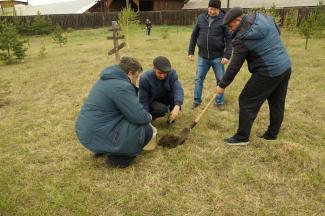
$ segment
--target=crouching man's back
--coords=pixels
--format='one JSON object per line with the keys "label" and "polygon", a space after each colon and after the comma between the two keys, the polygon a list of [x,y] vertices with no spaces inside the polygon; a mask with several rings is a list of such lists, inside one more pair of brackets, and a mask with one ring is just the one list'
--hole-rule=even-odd
{"label": "crouching man's back", "polygon": [[150,125],[151,119],[151,115],[143,109],[138,100],[136,88],[131,82],[135,83],[142,69],[141,65],[135,58],[123,57],[119,65],[115,65],[107,68],[102,71],[99,79],[92,88],[90,92],[87,100],[81,110],[76,123],[76,132],[80,142],[88,149],[97,155],[102,154],[108,156],[108,162],[110,165],[127,166],[142,150],[145,144],[149,142],[152,136],[153,131]]}

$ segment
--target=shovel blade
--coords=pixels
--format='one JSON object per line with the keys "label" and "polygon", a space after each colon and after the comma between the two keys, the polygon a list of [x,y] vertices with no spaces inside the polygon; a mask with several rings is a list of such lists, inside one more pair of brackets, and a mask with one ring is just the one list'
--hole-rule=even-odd
{"label": "shovel blade", "polygon": [[191,129],[189,128],[185,128],[181,131],[180,135],[180,138],[178,144],[179,145],[183,144],[189,135],[191,131]]}

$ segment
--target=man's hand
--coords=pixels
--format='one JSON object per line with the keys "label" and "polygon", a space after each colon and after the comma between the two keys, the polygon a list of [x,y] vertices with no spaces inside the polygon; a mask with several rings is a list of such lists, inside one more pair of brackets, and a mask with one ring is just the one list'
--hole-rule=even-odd
{"label": "man's hand", "polygon": [[223,93],[224,93],[225,89],[218,86],[217,85],[216,91],[216,95],[219,96]]}
{"label": "man's hand", "polygon": [[229,63],[229,59],[225,58],[222,58],[221,60],[221,64],[225,65]]}
{"label": "man's hand", "polygon": [[188,55],[188,57],[190,61],[194,61],[194,55]]}
{"label": "man's hand", "polygon": [[180,108],[180,106],[179,105],[175,105],[173,109],[170,114],[169,121],[170,123],[174,122],[177,118],[179,114]]}

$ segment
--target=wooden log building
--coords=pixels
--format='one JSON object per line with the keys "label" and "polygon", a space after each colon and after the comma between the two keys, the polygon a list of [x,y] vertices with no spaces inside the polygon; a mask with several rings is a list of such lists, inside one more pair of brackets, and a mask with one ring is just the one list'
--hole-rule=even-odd
{"label": "wooden log building", "polygon": [[13,5],[16,5],[21,4],[26,5],[28,4],[28,0],[0,0],[0,7],[3,8],[11,8],[15,6]]}
{"label": "wooden log building", "polygon": [[153,11],[174,10],[181,10],[184,5],[186,1],[182,0],[101,0],[88,11],[93,12],[102,12],[115,11],[119,11],[126,7],[127,1],[128,1],[133,10],[140,11]]}
{"label": "wooden log building", "polygon": [[28,0],[0,0],[0,16],[9,16],[16,15],[14,7],[16,6],[14,5],[28,5]]}

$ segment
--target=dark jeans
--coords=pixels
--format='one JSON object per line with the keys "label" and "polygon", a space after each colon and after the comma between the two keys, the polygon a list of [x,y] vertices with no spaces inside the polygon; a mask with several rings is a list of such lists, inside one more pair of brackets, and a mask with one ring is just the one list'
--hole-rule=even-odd
{"label": "dark jeans", "polygon": [[154,100],[150,105],[150,113],[152,116],[153,120],[157,118],[165,116],[167,113],[173,109],[175,105],[174,103],[174,99],[171,93],[169,93],[165,98]]}
{"label": "dark jeans", "polygon": [[246,84],[239,97],[239,126],[235,138],[242,141],[247,141],[249,138],[252,126],[255,119],[263,103],[267,100],[269,105],[270,115],[270,124],[266,132],[270,136],[276,138],[279,132],[284,116],[285,100],[287,91],[288,83],[291,73],[291,68],[286,71],[286,72],[279,76],[275,77],[270,77],[262,76],[258,74],[253,74]]}
{"label": "dark jeans", "polygon": [[[136,156],[131,157],[133,156],[117,155],[108,155],[107,158],[107,162],[110,166],[123,168],[127,167],[132,163]],[[153,130],[151,126],[149,125],[147,125],[145,129],[145,136],[144,143],[143,147],[148,144],[151,139],[153,135]]]}

